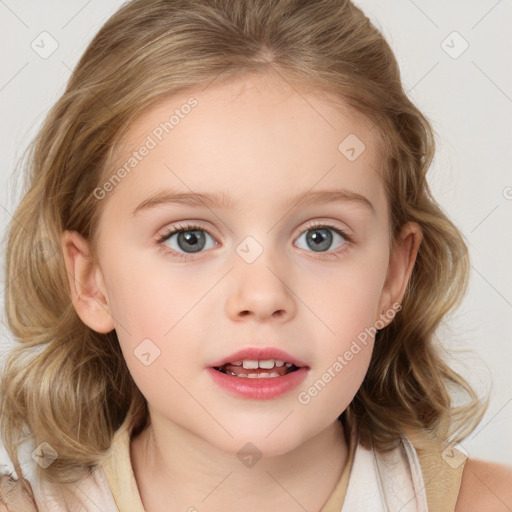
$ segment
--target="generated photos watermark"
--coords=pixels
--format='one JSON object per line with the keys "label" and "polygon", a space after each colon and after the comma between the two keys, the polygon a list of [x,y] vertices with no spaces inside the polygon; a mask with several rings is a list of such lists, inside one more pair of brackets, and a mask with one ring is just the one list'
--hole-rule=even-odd
{"label": "generated photos watermark", "polygon": [[373,326],[366,328],[357,335],[356,339],[352,340],[351,346],[343,354],[339,354],[336,359],[308,389],[300,392],[297,396],[299,403],[303,405],[309,404],[313,398],[317,396],[354,358],[368,344],[368,340],[374,337],[377,331],[385,327],[395,316],[402,308],[401,304],[395,303],[392,307],[382,314],[380,319],[375,322]]}
{"label": "generated photos watermark", "polygon": [[147,135],[142,145],[136,150],[132,154],[117,170],[113,175],[100,186],[95,188],[93,194],[96,199],[101,200],[110,192],[154,149],[164,140],[165,136],[172,132],[173,129],[180,124],[198,103],[197,98],[191,97],[182,105],[174,110],[174,112],[167,121],[162,122],[152,130],[151,134]]}

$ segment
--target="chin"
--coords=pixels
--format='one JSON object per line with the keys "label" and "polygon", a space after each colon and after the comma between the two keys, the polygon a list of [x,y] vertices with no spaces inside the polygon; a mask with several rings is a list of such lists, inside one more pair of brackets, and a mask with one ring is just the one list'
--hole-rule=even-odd
{"label": "chin", "polygon": [[297,429],[291,430],[283,427],[279,427],[272,432],[276,424],[271,428],[255,428],[236,431],[229,429],[234,438],[229,438],[225,435],[222,439],[207,439],[211,444],[215,444],[220,450],[234,455],[240,457],[246,452],[254,452],[257,456],[264,457],[275,457],[283,455],[294,450],[307,440],[305,436],[300,434]]}

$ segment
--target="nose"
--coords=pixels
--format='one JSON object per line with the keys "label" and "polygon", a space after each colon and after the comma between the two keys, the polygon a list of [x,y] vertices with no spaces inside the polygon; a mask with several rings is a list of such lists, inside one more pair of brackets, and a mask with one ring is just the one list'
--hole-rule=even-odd
{"label": "nose", "polygon": [[239,321],[249,318],[262,322],[272,319],[282,322],[290,321],[296,314],[296,302],[290,281],[289,273],[280,271],[278,266],[274,270],[271,257],[266,257],[264,252],[257,260],[249,264],[243,261],[238,262],[235,269],[230,273],[231,277],[232,289],[226,304],[227,315],[234,321]]}

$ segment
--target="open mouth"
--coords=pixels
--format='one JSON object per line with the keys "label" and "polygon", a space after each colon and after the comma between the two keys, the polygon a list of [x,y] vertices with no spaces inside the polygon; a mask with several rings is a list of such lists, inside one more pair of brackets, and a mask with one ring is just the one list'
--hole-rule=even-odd
{"label": "open mouth", "polygon": [[244,378],[271,378],[280,377],[296,371],[300,368],[292,363],[278,360],[267,359],[258,361],[250,360],[243,360],[227,363],[219,367],[214,367],[215,370],[228,375]]}

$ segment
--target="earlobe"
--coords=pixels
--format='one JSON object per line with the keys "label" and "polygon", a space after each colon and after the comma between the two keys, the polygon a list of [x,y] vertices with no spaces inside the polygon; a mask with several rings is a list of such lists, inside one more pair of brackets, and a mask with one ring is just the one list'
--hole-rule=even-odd
{"label": "earlobe", "polygon": [[81,320],[92,329],[101,333],[108,333],[115,328],[109,305],[107,292],[104,282],[102,272],[95,259],[91,257],[88,241],[75,231],[65,230],[61,236],[61,246],[65,262],[71,297],[74,307]]}
{"label": "earlobe", "polygon": [[410,277],[412,273],[421,242],[422,238],[422,232],[420,226],[414,222],[409,222],[403,227],[390,257],[385,283],[383,288],[379,305],[380,318],[388,316],[386,312],[393,307],[393,305],[401,303]]}

